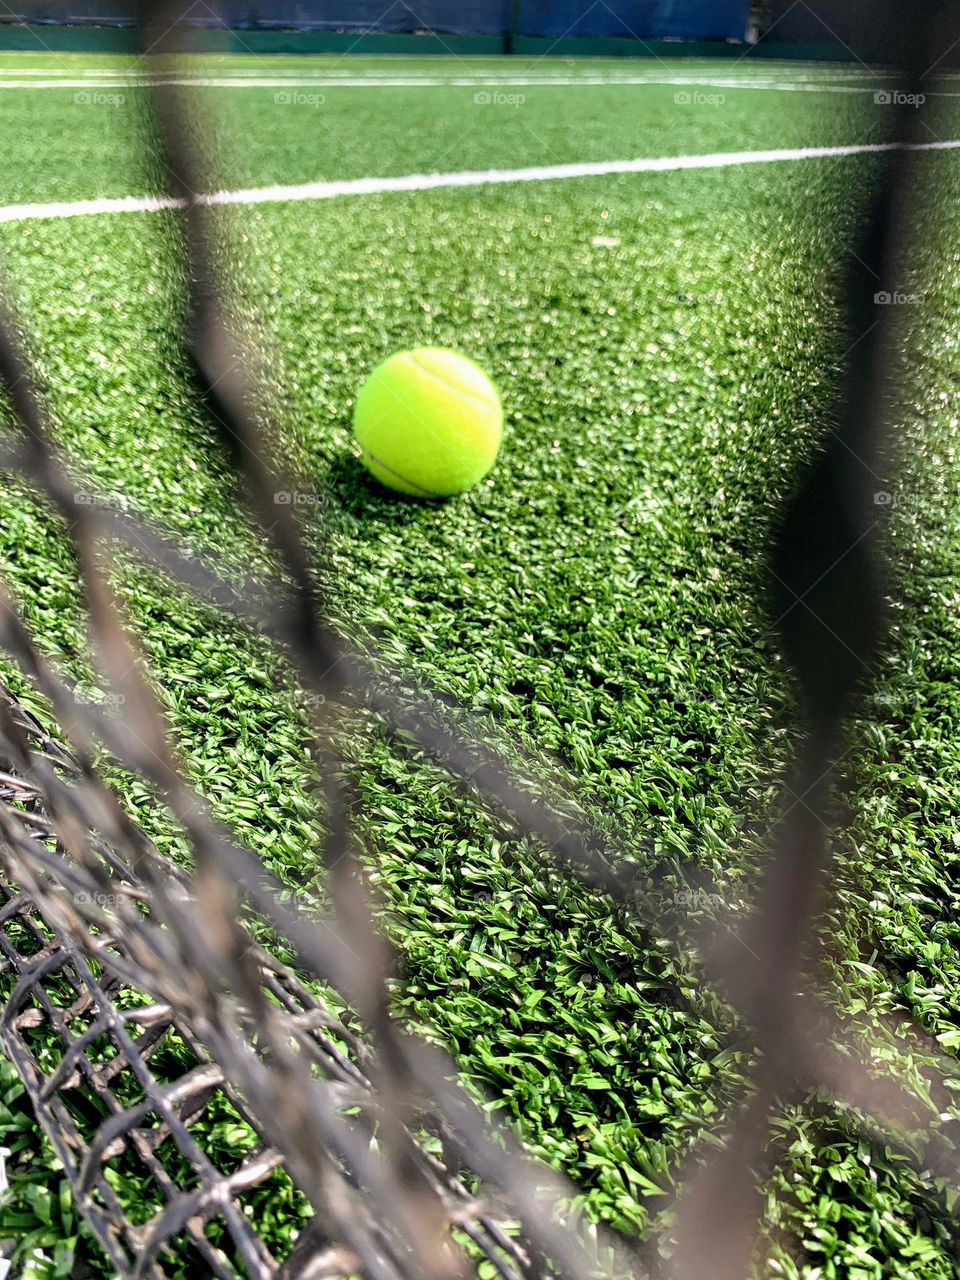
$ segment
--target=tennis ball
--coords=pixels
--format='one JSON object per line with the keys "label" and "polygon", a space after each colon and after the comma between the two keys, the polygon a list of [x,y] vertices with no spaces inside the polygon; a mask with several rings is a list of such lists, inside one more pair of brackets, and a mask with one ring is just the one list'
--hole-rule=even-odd
{"label": "tennis ball", "polygon": [[468,358],[443,348],[425,347],[393,354],[374,369],[359,392],[354,413],[354,429],[364,465],[382,483],[392,489],[420,497],[445,497],[465,491],[488,473],[496,458],[502,438],[503,412],[498,393],[487,375]]}

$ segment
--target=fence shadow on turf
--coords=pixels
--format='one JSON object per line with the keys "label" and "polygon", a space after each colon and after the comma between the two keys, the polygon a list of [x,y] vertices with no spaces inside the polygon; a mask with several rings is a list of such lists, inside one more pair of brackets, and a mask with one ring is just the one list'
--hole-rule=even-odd
{"label": "fence shadow on turf", "polygon": [[[0,597],[0,638],[51,705],[68,750],[7,694],[0,695],[0,944],[9,991],[0,1032],[91,1227],[119,1276],[162,1276],[172,1257],[194,1275],[445,1280],[474,1273],[481,1259],[499,1277],[622,1277],[659,1269],[679,1280],[742,1280],[748,1273],[760,1205],[753,1172],[765,1148],[773,1102],[824,1090],[853,1112],[864,1133],[897,1145],[926,1172],[958,1185],[957,1150],[908,1091],[876,1070],[826,1003],[811,994],[815,919],[830,894],[831,778],[851,701],[867,680],[882,634],[882,575],[871,495],[896,366],[892,308],[874,308],[875,280],[896,281],[907,239],[921,114],[912,105],[891,113],[892,138],[860,243],[852,251],[847,303],[850,344],[834,434],[786,508],[769,559],[770,610],[801,687],[802,743],[770,835],[770,857],[746,925],[738,914],[683,957],[713,981],[755,1043],[758,1066],[739,1113],[725,1118],[723,1146],[692,1157],[661,1262],[570,1216],[576,1188],[536,1161],[460,1089],[452,1060],[405,1030],[390,1014],[391,950],[376,928],[349,817],[355,805],[336,752],[336,709],[349,705],[381,720],[446,769],[465,795],[508,817],[549,859],[663,935],[663,903],[644,896],[633,864],[618,858],[609,834],[591,828],[568,785],[552,777],[550,764],[497,744],[487,726],[340,637],[328,621],[323,572],[304,547],[296,504],[276,498],[299,487],[272,455],[270,423],[252,410],[242,349],[223,323],[214,268],[215,213],[193,197],[202,188],[180,86],[151,75],[157,136],[185,232],[193,288],[185,343],[197,395],[242,483],[249,507],[283,571],[268,585],[239,582],[185,552],[167,532],[79,495],[63,464],[8,316],[0,328],[0,375],[16,429],[0,438],[0,464],[23,475],[63,516],[77,558],[94,646],[122,717],[83,703],[38,650],[9,596]],[[302,912],[252,851],[239,845],[182,775],[161,714],[104,567],[105,551],[116,544],[157,567],[236,626],[258,628],[286,652],[312,711],[329,917]],[[94,764],[100,747],[155,788],[189,838],[195,860],[189,874],[163,858],[130,819]],[[907,92],[919,93],[949,39],[947,27],[919,29],[891,6],[885,23]],[[290,1257],[274,1258],[257,1227],[257,1194],[281,1189],[304,1227]],[[180,46],[177,4],[144,3],[144,38],[150,72],[168,69]],[[227,1116],[245,1121],[252,1139],[228,1161],[202,1149],[193,1130]],[[135,1222],[117,1198],[110,1172],[120,1166],[135,1169],[146,1190]],[[274,938],[294,961],[283,964],[263,938]],[[356,481],[346,466],[338,482],[348,493]]]}

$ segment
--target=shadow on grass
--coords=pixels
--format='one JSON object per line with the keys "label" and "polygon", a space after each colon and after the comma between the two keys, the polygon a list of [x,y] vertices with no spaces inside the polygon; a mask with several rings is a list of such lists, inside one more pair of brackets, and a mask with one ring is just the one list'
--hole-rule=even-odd
{"label": "shadow on grass", "polygon": [[353,454],[343,453],[332,461],[326,474],[325,489],[329,503],[329,515],[335,520],[346,518],[353,533],[373,533],[385,524],[392,526],[430,523],[452,499],[426,499],[407,495],[387,488],[374,478]]}

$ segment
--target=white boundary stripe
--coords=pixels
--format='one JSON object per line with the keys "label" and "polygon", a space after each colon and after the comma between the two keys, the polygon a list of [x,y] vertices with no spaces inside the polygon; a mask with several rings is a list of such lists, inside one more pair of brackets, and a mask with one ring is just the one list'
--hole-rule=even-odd
{"label": "white boundary stripe", "polygon": [[[403,175],[395,177],[373,177],[215,192],[198,197],[198,203],[208,206],[249,205],[320,200],[341,197],[452,188],[465,188],[492,185],[636,173],[725,168],[734,166],[880,153],[899,148],[897,143],[772,150],[762,150],[549,165],[520,168]],[[145,197],[130,196],[59,203],[44,203],[0,206],[0,223],[120,213],[152,212],[186,207],[187,202],[168,197]],[[909,150],[925,151],[960,149],[960,138],[912,145]]]}
{"label": "white boundary stripe", "polygon": [[[271,66],[271,75],[295,76],[309,74],[375,80],[403,75],[441,77],[448,69],[451,76],[464,75],[460,67],[465,66],[477,76],[510,78],[514,75],[539,75],[547,79],[557,74],[614,76],[637,75],[636,63],[628,69],[621,64],[601,69],[578,60],[582,71],[546,65],[538,72],[536,67],[506,65],[473,71],[470,65],[475,59],[458,59],[458,68],[448,64],[428,72],[414,69],[404,71],[400,65],[388,69],[379,67],[362,71],[331,66],[316,70],[316,59],[301,57],[302,66],[288,68]],[[783,80],[817,82],[887,79],[893,74],[884,70],[820,71],[804,72],[787,65],[780,69],[736,66],[728,70],[710,63],[696,68],[683,65],[674,74],[694,77],[704,71],[711,76],[736,76],[742,80]],[[203,68],[180,64],[177,71],[184,76],[221,76],[258,78],[264,74],[262,62],[256,69],[249,66],[210,65]],[[149,66],[148,67],[85,68],[77,73],[85,77],[150,77]],[[68,78],[67,73],[57,67],[35,68],[20,67],[13,63],[3,69],[7,74],[26,77]],[[650,71],[651,78],[656,79],[660,71]],[[0,67],[5,59],[0,52]],[[948,72],[940,78],[952,78]],[[314,65],[307,70],[307,62]]]}
{"label": "white boundary stripe", "polygon": [[71,90],[104,91],[111,88],[140,89],[155,85],[234,89],[300,87],[335,88],[428,87],[488,87],[695,86],[716,87],[740,90],[761,90],[859,94],[876,92],[876,86],[872,84],[862,86],[724,78],[617,76],[512,76],[508,78],[407,76],[339,78],[305,76],[299,79],[291,76],[254,78],[249,76],[192,77],[159,79],[103,78],[30,80],[24,79],[0,79],[0,90]]}

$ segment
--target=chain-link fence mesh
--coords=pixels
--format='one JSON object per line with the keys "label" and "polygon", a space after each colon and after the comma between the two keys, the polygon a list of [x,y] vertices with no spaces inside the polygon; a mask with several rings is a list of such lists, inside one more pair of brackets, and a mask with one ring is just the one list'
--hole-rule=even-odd
{"label": "chain-link fence mesh", "polygon": [[[438,761],[466,792],[506,817],[557,863],[640,921],[653,918],[630,864],[588,822],[567,789],[534,784],[550,767],[497,748],[463,716],[340,636],[327,618],[324,569],[308,558],[294,509],[274,496],[297,486],[276,461],[268,413],[257,409],[243,348],[225,325],[215,269],[220,233],[191,140],[195,131],[175,76],[154,76],[155,126],[173,205],[182,210],[192,286],[185,338],[199,400],[242,481],[250,509],[281,568],[269,586],[230,580],[139,519],[81,497],[61,459],[9,318],[0,328],[0,374],[15,428],[0,439],[0,462],[32,483],[63,515],[75,553],[97,656],[124,712],[121,718],[82,702],[39,651],[9,596],[0,597],[0,638],[51,705],[69,750],[8,694],[0,694],[0,950],[11,987],[0,1032],[93,1232],[120,1276],[160,1276],[172,1256],[196,1275],[442,1279],[474,1274],[481,1261],[503,1278],[643,1276],[649,1262],[624,1243],[569,1220],[577,1189],[533,1159],[458,1086],[454,1062],[409,1032],[390,1013],[391,950],[376,927],[350,818],[356,806],[337,753],[336,707],[362,705]],[[770,603],[798,680],[804,737],[771,838],[771,854],[747,928],[728,921],[725,947],[706,938],[695,957],[754,1034],[760,1064],[729,1139],[707,1159],[693,1162],[679,1203],[671,1269],[677,1280],[744,1280],[759,1210],[754,1175],[773,1101],[824,1088],[925,1169],[956,1184],[958,1156],[947,1131],[928,1132],[921,1156],[905,1137],[924,1121],[913,1097],[846,1042],[838,1019],[808,991],[816,914],[829,893],[830,773],[853,697],[867,677],[883,631],[881,570],[870,513],[872,472],[892,394],[895,340],[887,314],[874,322],[874,279],[896,280],[908,236],[907,195],[913,188],[919,112],[898,114],[846,292],[852,343],[833,436],[786,509],[770,557]],[[103,562],[103,549],[118,542],[221,611],[225,624],[258,626],[285,651],[312,707],[329,918],[300,911],[257,857],[220,826],[183,774]],[[193,847],[189,873],[162,857],[130,818],[94,764],[99,745],[158,791]],[[885,31],[903,67],[903,86],[918,93],[951,32],[945,23],[922,31],[890,11]],[[256,1197],[266,1186],[304,1223],[292,1255],[274,1258],[257,1228]],[[144,37],[153,70],[166,73],[181,39],[177,4],[144,4]],[[211,1117],[242,1123],[253,1137],[239,1156],[208,1152],[193,1136]],[[136,1222],[112,1190],[110,1169],[135,1168],[145,1190]],[[264,937],[280,939],[294,962],[281,963]]]}

